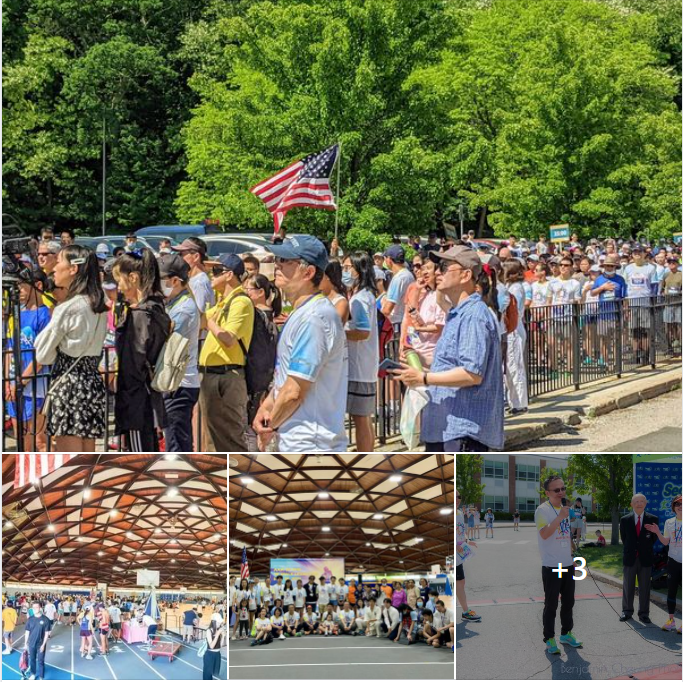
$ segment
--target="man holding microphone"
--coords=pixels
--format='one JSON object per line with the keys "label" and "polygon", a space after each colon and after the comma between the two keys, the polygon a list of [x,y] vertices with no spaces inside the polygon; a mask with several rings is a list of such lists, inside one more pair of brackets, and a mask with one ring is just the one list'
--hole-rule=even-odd
{"label": "man holding microphone", "polygon": [[578,647],[582,644],[572,633],[573,623],[573,609],[575,598],[574,567],[571,550],[570,508],[565,504],[566,486],[560,476],[549,476],[543,484],[548,500],[537,508],[535,514],[539,549],[542,561],[542,575],[545,597],[543,616],[543,637],[548,654],[561,654],[555,639],[555,622],[559,596],[563,596],[560,613],[561,629],[560,643]]}

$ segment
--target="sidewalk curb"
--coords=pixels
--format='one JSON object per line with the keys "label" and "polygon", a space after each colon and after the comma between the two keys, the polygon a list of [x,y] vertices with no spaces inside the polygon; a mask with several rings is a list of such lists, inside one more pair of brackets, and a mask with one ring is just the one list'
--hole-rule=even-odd
{"label": "sidewalk curb", "polygon": [[[598,571],[591,570],[590,573],[594,578],[611,586],[623,589],[623,581],[620,580],[611,575],[602,573]],[[660,606],[667,607],[667,598],[651,590],[650,595],[650,601],[657,603]],[[676,599],[677,606],[679,609],[683,609],[681,599]],[[636,587],[636,589],[639,595],[639,587]]]}
{"label": "sidewalk curb", "polygon": [[508,451],[537,440],[548,435],[560,432],[567,426],[577,426],[588,420],[607,414],[616,410],[631,407],[641,402],[655,398],[680,388],[682,384],[682,372],[680,367],[676,367],[654,376],[645,376],[637,378],[628,388],[630,392],[624,393],[624,385],[609,386],[595,395],[587,396],[582,404],[546,417],[539,415],[540,420],[531,424],[521,424],[515,428],[514,421],[506,425],[506,431],[504,451]]}

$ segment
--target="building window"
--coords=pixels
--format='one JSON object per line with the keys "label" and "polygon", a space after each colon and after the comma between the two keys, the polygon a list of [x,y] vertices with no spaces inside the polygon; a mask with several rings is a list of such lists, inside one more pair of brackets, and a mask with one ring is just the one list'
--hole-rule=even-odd
{"label": "building window", "polygon": [[508,479],[508,462],[488,461],[485,460],[483,465],[484,469],[484,477],[499,479]]}
{"label": "building window", "polygon": [[494,513],[497,511],[509,511],[508,501],[508,497],[504,496],[484,496],[482,507],[482,514],[484,514],[488,508],[492,509]]}
{"label": "building window", "polygon": [[540,505],[540,499],[535,499],[523,497],[516,497],[516,509],[520,512],[535,512],[536,508]]}
{"label": "building window", "polygon": [[540,467],[532,465],[516,464],[515,467],[516,480],[539,482],[540,478]]}

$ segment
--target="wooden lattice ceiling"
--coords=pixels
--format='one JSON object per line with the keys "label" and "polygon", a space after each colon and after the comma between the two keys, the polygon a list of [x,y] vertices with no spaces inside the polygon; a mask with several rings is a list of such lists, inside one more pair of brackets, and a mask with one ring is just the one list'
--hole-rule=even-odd
{"label": "wooden lattice ceiling", "polygon": [[[364,455],[359,454],[311,455],[264,454],[260,455],[230,455],[229,484],[230,574],[238,574],[243,546],[247,547],[252,573],[268,574],[270,558],[323,558],[325,554],[346,559],[347,572],[395,572],[428,571],[433,564],[444,565],[446,557],[454,553],[453,501],[454,456],[421,454]],[[391,481],[395,476],[401,476],[401,481]]]}
{"label": "wooden lattice ceiling", "polygon": [[2,580],[55,584],[86,585],[102,582],[114,587],[135,587],[137,568],[161,571],[161,588],[225,589],[227,579],[226,528],[227,459],[225,455],[81,454],[37,483],[14,489],[15,455],[3,455],[2,465],[3,547]]}

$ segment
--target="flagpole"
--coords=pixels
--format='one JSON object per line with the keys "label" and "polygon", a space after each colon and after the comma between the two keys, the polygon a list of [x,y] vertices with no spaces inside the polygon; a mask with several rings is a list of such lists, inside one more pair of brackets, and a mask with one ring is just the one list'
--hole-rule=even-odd
{"label": "flagpole", "polygon": [[339,140],[338,145],[337,168],[337,207],[335,219],[335,231],[334,235],[336,240],[338,240],[339,214],[340,185],[340,174],[341,152],[341,140]]}

